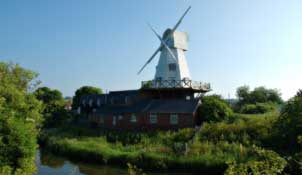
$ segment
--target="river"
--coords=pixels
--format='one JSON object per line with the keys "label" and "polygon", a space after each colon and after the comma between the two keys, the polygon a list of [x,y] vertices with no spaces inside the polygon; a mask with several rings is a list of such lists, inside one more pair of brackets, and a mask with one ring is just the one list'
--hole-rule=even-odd
{"label": "river", "polygon": [[[66,158],[58,156],[55,155],[47,152],[38,150],[36,156],[36,163],[38,171],[35,175],[127,175],[127,169],[123,169],[123,168],[105,165],[103,166],[99,165],[87,164],[80,162],[75,162],[71,161]],[[187,173],[146,173],[149,175],[190,175]]]}

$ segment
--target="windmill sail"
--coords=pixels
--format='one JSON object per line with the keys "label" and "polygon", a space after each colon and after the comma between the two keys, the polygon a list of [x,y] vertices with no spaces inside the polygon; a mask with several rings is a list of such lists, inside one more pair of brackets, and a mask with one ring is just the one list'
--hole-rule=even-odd
{"label": "windmill sail", "polygon": [[172,30],[173,31],[169,33],[168,37],[167,37],[163,40],[155,31],[155,30],[150,26],[154,33],[158,36],[159,36],[158,38],[160,39],[162,44],[159,47],[148,60],[138,72],[139,75],[143,70],[154,58],[161,49],[163,45],[168,51],[170,55],[171,53],[172,59],[173,57],[176,61],[177,60],[175,56],[171,50],[170,50],[169,46],[166,45],[166,43],[168,39],[174,32],[178,27],[181,23],[183,19],[188,12],[191,8],[191,6],[188,7],[188,8],[181,17],[173,28]]}

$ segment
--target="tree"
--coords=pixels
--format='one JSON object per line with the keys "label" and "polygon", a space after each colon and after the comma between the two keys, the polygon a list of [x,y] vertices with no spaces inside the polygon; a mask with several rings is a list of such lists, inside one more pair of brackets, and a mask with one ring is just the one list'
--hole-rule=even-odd
{"label": "tree", "polygon": [[233,112],[232,110],[224,100],[219,96],[215,95],[210,95],[212,96],[207,96],[203,97],[201,106],[200,107],[198,110],[199,118],[204,121],[216,121],[214,122],[230,119],[231,115],[232,117]]}
{"label": "tree", "polygon": [[5,172],[5,174],[17,173],[22,174],[32,174],[35,170],[34,157],[35,159],[35,152],[37,148],[36,140],[38,132],[42,119],[41,115],[42,105],[40,101],[38,101],[31,91],[39,82],[35,79],[38,75],[30,70],[25,69],[16,64],[0,62],[0,173]]}
{"label": "tree", "polygon": [[271,102],[275,103],[280,104],[283,102],[279,91],[275,89],[268,89],[262,86],[258,87],[257,87],[252,91],[250,91],[248,86],[242,86],[237,88],[237,92],[236,93],[239,100],[238,104],[241,105],[247,104],[251,104],[262,103]]}
{"label": "tree", "polygon": [[302,89],[299,89],[297,93],[296,92],[296,97],[298,97],[302,98]]}
{"label": "tree", "polygon": [[38,100],[42,101],[43,103],[43,109],[44,127],[52,127],[59,124],[64,123],[62,122],[70,117],[65,109],[65,101],[61,92],[57,90],[53,90],[47,87],[39,87],[34,93]]}
{"label": "tree", "polygon": [[238,87],[236,92],[237,98],[238,96],[239,102],[237,103],[242,104],[247,103],[249,101],[249,97],[250,91],[248,86],[240,86],[242,87]]}
{"label": "tree", "polygon": [[96,87],[88,86],[84,86],[82,87],[77,90],[76,89],[75,96],[73,98],[73,102],[72,107],[73,109],[77,109],[78,108],[80,104],[80,100],[82,96],[86,95],[90,95],[103,94],[102,89]]}
{"label": "tree", "polygon": [[277,122],[276,123],[276,127],[278,131],[278,138],[280,145],[287,148],[282,148],[284,149],[293,151],[299,148],[301,149],[302,148],[300,144],[297,143],[302,142],[301,137],[302,139],[302,98],[300,97],[296,96],[292,98],[284,105],[284,106],[279,117]]}
{"label": "tree", "polygon": [[248,86],[242,86],[237,88],[237,92],[238,102],[235,106],[235,111],[254,111],[252,112],[261,111],[267,111],[265,110],[257,110],[257,108],[259,109],[264,107],[267,109],[275,109],[277,108],[277,104],[279,104],[283,103],[280,92],[278,90],[274,89],[268,89],[262,86],[258,87],[257,86],[254,90],[250,91]]}

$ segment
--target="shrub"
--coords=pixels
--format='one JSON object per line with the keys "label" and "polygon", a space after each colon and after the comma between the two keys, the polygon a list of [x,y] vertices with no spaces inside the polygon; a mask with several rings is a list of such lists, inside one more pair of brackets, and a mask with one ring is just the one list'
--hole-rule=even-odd
{"label": "shrub", "polygon": [[257,147],[253,147],[253,153],[257,156],[256,160],[249,161],[245,163],[231,162],[228,163],[228,168],[225,172],[224,174],[227,175],[274,175],[281,174],[286,166],[286,161],[282,158],[276,153],[272,151],[268,150],[265,150]]}
{"label": "shrub", "polygon": [[272,103],[273,102],[270,102],[266,103],[262,103],[250,104],[246,104],[241,107],[240,112],[240,113],[247,114],[261,114],[274,111],[277,109],[276,104]]}
{"label": "shrub", "polygon": [[285,105],[282,110],[279,118],[275,125],[276,130],[277,129],[275,137],[276,137],[276,141],[278,141],[279,147],[280,149],[289,151],[294,152],[300,151],[302,147],[299,143],[299,139],[301,141],[299,138],[300,135],[302,135],[302,98],[298,96],[296,96],[289,100]]}
{"label": "shrub", "polygon": [[203,97],[202,102],[202,104],[198,110],[198,113],[199,117],[202,121],[206,121],[211,122],[211,121],[215,122],[220,121],[227,120],[231,118],[233,113],[232,109],[229,107],[227,103],[218,96],[217,95],[213,95],[211,96],[207,96]]}

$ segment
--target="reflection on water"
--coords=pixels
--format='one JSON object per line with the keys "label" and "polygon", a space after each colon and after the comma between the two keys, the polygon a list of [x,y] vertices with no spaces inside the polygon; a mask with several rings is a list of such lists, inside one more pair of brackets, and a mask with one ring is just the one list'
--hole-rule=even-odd
{"label": "reflection on water", "polygon": [[[36,163],[38,171],[35,175],[127,175],[127,169],[123,169],[118,167],[104,165],[104,166],[88,164],[83,163],[79,162],[74,163],[65,158],[40,150],[38,150],[36,156]],[[149,175],[190,175],[187,173],[146,173]]]}
{"label": "reflection on water", "polygon": [[74,163],[67,160],[61,157],[58,157],[50,153],[48,153],[41,151],[37,151],[36,163],[37,165],[38,171],[35,175],[127,175],[127,171],[128,170],[115,167],[107,166],[99,166],[81,163]]}

